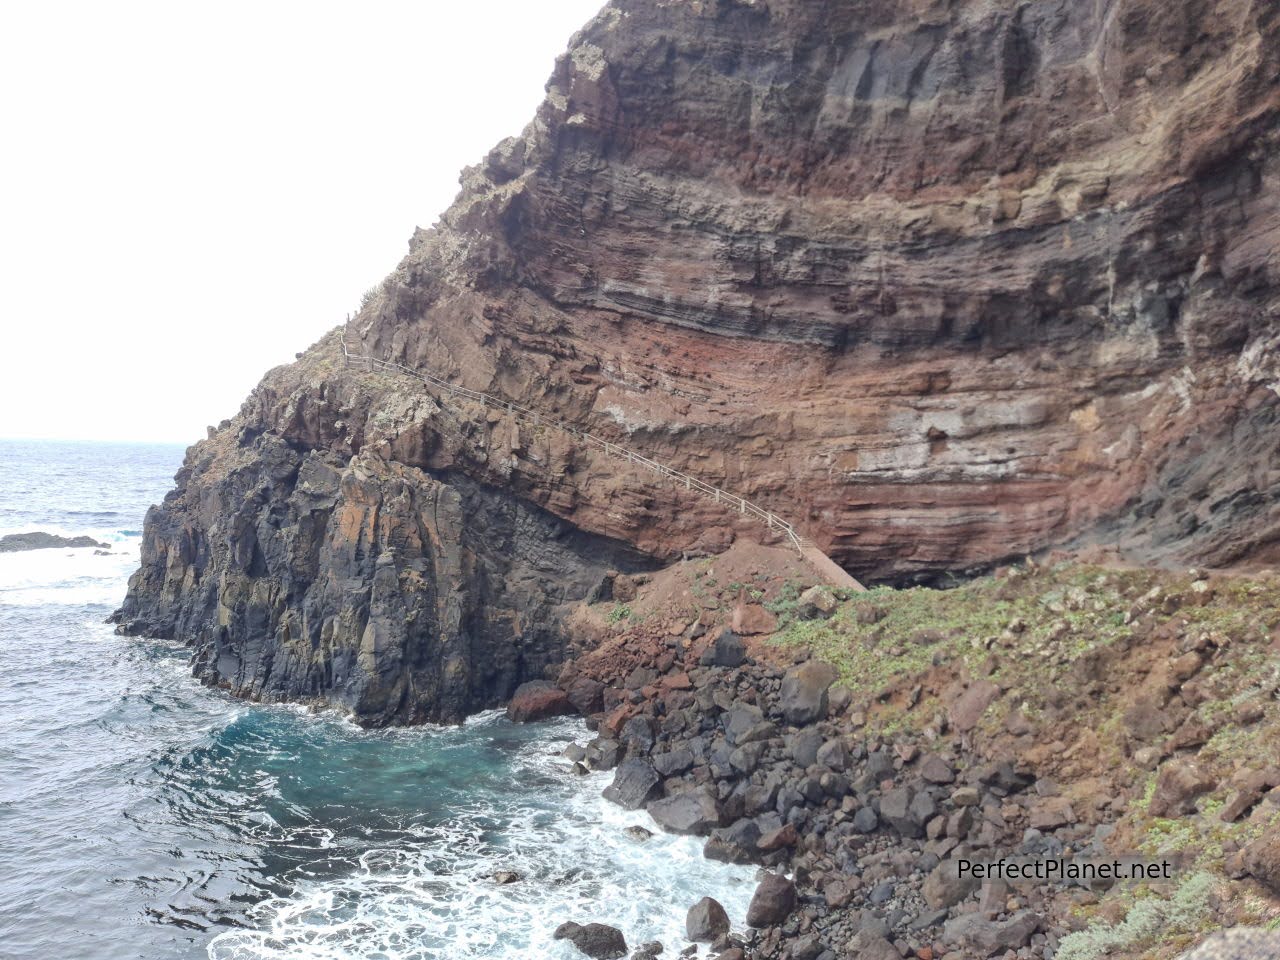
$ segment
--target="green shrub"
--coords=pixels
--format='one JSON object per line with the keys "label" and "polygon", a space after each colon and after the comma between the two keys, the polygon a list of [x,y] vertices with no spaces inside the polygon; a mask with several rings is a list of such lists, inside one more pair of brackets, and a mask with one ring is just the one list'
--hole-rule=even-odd
{"label": "green shrub", "polygon": [[1149,943],[1166,942],[1174,935],[1193,932],[1199,929],[1208,915],[1210,908],[1209,900],[1215,881],[1211,874],[1200,872],[1188,877],[1169,900],[1154,898],[1144,899],[1134,905],[1123,920],[1114,926],[1098,921],[1092,922],[1087,930],[1067,935],[1061,942],[1055,960],[1098,960],[1115,952]]}

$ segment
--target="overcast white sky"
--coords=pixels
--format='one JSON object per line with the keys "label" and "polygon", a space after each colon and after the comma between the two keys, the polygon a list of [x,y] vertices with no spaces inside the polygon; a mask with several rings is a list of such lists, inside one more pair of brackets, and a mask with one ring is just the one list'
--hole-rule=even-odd
{"label": "overcast white sky", "polygon": [[288,361],[356,307],[362,292],[385,276],[403,256],[414,227],[431,225],[457,192],[457,174],[503,137],[520,132],[540,101],[555,58],[604,0],[420,0],[416,2],[63,2],[0,4],[0,352],[0,437],[195,441],[208,425],[232,415],[266,368]]}

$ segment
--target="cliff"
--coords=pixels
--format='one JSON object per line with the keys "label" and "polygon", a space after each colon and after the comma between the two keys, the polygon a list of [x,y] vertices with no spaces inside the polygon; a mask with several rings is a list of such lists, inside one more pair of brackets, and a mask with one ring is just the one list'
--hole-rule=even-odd
{"label": "cliff", "polygon": [[191,450],[174,492],[148,519],[143,562],[118,617],[126,630],[180,636],[194,643],[200,675],[249,696],[334,699],[371,724],[447,718],[496,702],[564,657],[562,615],[571,603],[609,590],[609,574],[727,545],[740,529],[717,505],[639,481],[559,437],[465,405],[438,404],[409,381],[343,368],[339,343],[571,420],[786,515],[858,577],[893,581],[976,568],[1051,545],[1108,544],[1134,560],[1224,565],[1280,558],[1277,241],[1280,237],[1280,14],[1273,2],[973,2],[614,2],[571,41],[532,123],[462,175],[462,192],[435,228],[416,232],[406,257],[352,322],[264,380],[237,416]]}

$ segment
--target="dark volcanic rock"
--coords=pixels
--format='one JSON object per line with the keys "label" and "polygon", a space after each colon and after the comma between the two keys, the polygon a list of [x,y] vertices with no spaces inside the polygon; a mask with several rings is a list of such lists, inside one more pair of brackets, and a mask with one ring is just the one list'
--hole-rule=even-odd
{"label": "dark volcanic rock", "polygon": [[569,686],[566,692],[570,702],[574,709],[585,716],[602,710],[604,685],[598,681],[586,677],[575,679]]}
{"label": "dark volcanic rock", "polygon": [[729,932],[730,926],[729,918],[723,906],[713,898],[705,897],[688,910],[686,922],[686,934],[689,940],[695,942],[712,942],[721,936]]}
{"label": "dark volcanic rock", "polygon": [[[262,700],[323,699],[345,708],[363,725],[454,720],[506,700],[523,681],[543,678],[548,667],[563,662],[567,641],[558,601],[585,598],[609,569],[634,569],[650,565],[628,549],[564,527],[562,520],[460,473],[432,473],[346,446],[326,416],[326,402],[300,397],[288,442],[266,426],[280,416],[278,395],[261,387],[241,413],[260,425],[222,434],[193,448],[177,477],[178,488],[147,515],[140,570],[131,578],[129,595],[114,617],[126,633],[183,639],[191,645],[196,676],[243,696]],[[368,405],[349,382],[327,403]],[[382,397],[386,410],[409,402]]]}
{"label": "dark volcanic rock", "polygon": [[825,718],[828,706],[828,691],[837,676],[835,668],[819,661],[809,661],[788,671],[783,680],[779,700],[786,721],[795,726],[802,726]]}
{"label": "dark volcanic rock", "polygon": [[567,714],[573,712],[573,707],[565,691],[549,681],[541,680],[533,680],[520,685],[513,694],[507,708],[507,717],[514,722],[529,722]]}
{"label": "dark volcanic rock", "polygon": [[723,628],[706,650],[702,658],[703,664],[727,668],[737,667],[743,663],[745,658],[745,646],[742,640],[729,628]]}
{"label": "dark volcanic rock", "polygon": [[719,825],[720,817],[714,795],[705,789],[697,789],[652,801],[646,807],[647,811],[660,826],[671,832],[683,834],[699,834]]}
{"label": "dark volcanic rock", "polygon": [[761,837],[761,831],[754,819],[742,818],[727,827],[713,831],[704,846],[704,854],[706,858],[722,862],[745,864],[755,861],[759,855],[757,844]]}
{"label": "dark volcanic rock", "polygon": [[558,927],[553,934],[553,939],[567,939],[581,952],[595,960],[617,960],[626,956],[627,948],[624,936],[618,929],[608,925],[594,922],[582,925],[572,922],[566,922]]}
{"label": "dark volcanic rock", "polygon": [[632,758],[624,761],[616,768],[614,780],[602,792],[603,797],[629,810],[638,809],[644,805],[658,788],[660,779],[650,763],[642,759]]}
{"label": "dark volcanic rock", "polygon": [[0,553],[55,548],[84,548],[91,547],[109,549],[109,544],[96,541],[86,535],[68,538],[43,532],[31,532],[0,536]]}

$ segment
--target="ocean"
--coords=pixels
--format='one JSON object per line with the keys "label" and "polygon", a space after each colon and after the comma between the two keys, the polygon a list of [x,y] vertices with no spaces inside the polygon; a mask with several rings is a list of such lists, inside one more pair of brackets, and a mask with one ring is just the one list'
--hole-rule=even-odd
{"label": "ocean", "polygon": [[[382,960],[492,958],[569,960],[582,955],[550,934],[564,920],[618,925],[632,948],[656,938],[672,957],[684,947],[684,912],[703,895],[716,896],[740,930],[753,885],[753,869],[706,861],[698,839],[661,834],[644,812],[626,813],[599,798],[610,774],[574,775],[560,751],[591,735],[578,719],[520,726],[491,711],[459,726],[365,732],[335,713],[241,702],[192,680],[182,643],[120,637],[103,620],[119,605],[137,561],[145,510],[169,489],[184,450],[172,445],[0,441],[0,534],[41,530],[109,542],[110,555],[62,548],[0,555],[0,955],[9,960],[160,958]],[[648,826],[656,835],[642,843],[623,832],[628,825]],[[492,874],[505,870],[521,875],[515,883],[498,884]]]}

